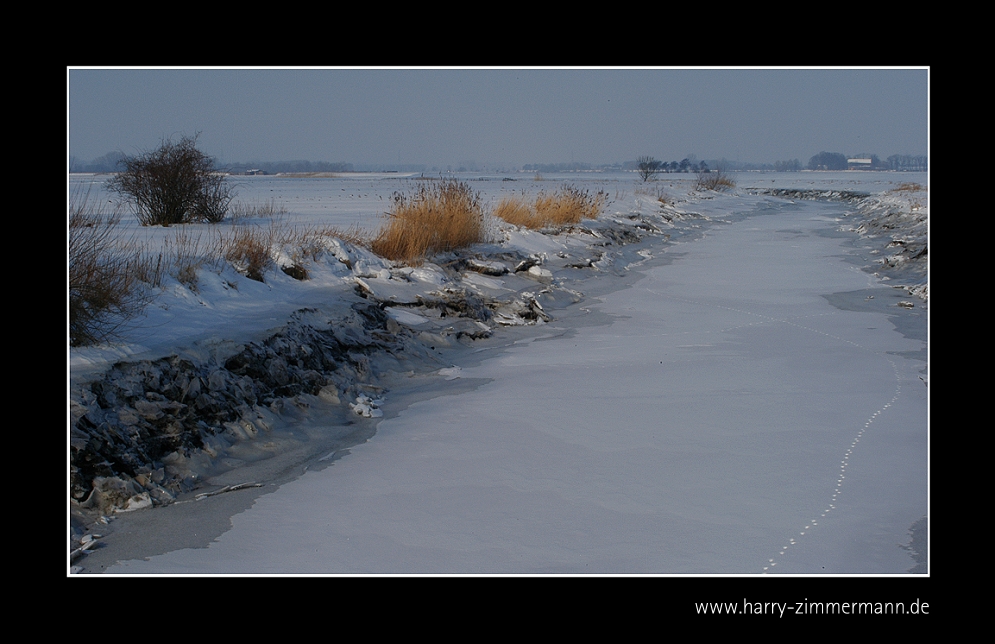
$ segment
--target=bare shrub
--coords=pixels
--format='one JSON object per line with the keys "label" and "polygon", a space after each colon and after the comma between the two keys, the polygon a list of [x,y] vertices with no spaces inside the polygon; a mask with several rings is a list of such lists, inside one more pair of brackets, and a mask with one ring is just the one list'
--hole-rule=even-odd
{"label": "bare shrub", "polygon": [[89,191],[78,188],[70,192],[68,207],[68,278],[69,338],[71,346],[88,345],[110,338],[121,326],[140,312],[150,299],[149,286],[161,284],[162,268],[162,256],[151,257],[119,240],[116,230],[120,220],[119,213],[106,214],[89,199]]}
{"label": "bare shrub", "polygon": [[659,173],[663,171],[663,162],[657,160],[650,156],[642,156],[637,161],[637,170],[641,178],[644,182],[648,182]]}
{"label": "bare shrub", "polygon": [[196,149],[196,137],[182,137],[178,143],[164,139],[159,148],[121,160],[124,170],[109,181],[107,187],[131,200],[135,205],[139,222],[143,225],[159,225],[166,226],[197,221],[216,223],[224,219],[235,193],[234,186],[226,181],[225,176],[214,169],[214,160]]}
{"label": "bare shrub", "polygon": [[370,243],[371,250],[384,258],[405,263],[417,263],[431,254],[459,249],[484,240],[485,225],[479,193],[475,192],[465,183],[452,178],[435,182],[419,184],[413,194],[394,193],[392,206],[385,216],[387,221],[373,237]]}
{"label": "bare shrub", "polygon": [[726,189],[734,188],[736,184],[721,168],[714,171],[705,171],[697,173],[696,190],[709,190],[718,191]]}
{"label": "bare shrub", "polygon": [[199,221],[209,223],[219,223],[225,219],[234,196],[235,192],[234,186],[228,183],[223,173],[213,172],[210,176],[204,177],[202,188],[199,198],[190,216],[190,221]]}
{"label": "bare shrub", "polygon": [[601,213],[607,200],[606,194],[602,190],[593,195],[586,191],[567,185],[552,193],[541,192],[530,202],[524,194],[520,197],[504,197],[493,211],[495,216],[511,224],[532,229],[540,229],[578,223],[584,219],[594,219]]}

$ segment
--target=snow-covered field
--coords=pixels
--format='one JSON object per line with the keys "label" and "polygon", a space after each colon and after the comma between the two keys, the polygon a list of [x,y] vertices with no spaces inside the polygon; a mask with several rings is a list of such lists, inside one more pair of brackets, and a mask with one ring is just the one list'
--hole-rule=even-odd
{"label": "snow-covered field", "polygon": [[[928,394],[925,279],[908,267],[924,265],[926,191],[894,190],[904,183],[926,184],[925,174],[851,173],[740,174],[729,193],[697,193],[686,174],[642,185],[631,175],[571,175],[546,179],[462,176],[491,205],[503,194],[552,190],[562,181],[609,196],[608,208],[598,221],[557,236],[493,225],[493,242],[480,247],[477,260],[450,257],[415,268],[394,266],[341,242],[308,268],[312,279],[300,282],[275,269],[260,284],[229,268],[200,270],[195,292],[174,279],[116,343],[69,351],[70,423],[97,406],[84,392],[117,362],[154,361],[173,354],[196,364],[216,365],[284,329],[297,310],[297,326],[382,344],[357,358],[318,395],[302,394],[257,408],[248,425],[230,426],[202,451],[174,456],[127,483],[117,506],[165,505],[116,515],[90,529],[101,545],[71,563],[84,572],[133,573],[749,574],[920,573],[910,531],[928,514]],[[281,223],[375,227],[393,192],[409,190],[414,178],[367,176],[329,179],[246,178],[238,199],[277,202],[288,210]],[[357,302],[383,311],[382,331],[350,318]],[[89,519],[112,510],[110,496],[104,508],[81,498]],[[174,232],[127,226],[154,241]],[[890,217],[887,236],[869,218]],[[872,197],[839,199],[851,191]]]}

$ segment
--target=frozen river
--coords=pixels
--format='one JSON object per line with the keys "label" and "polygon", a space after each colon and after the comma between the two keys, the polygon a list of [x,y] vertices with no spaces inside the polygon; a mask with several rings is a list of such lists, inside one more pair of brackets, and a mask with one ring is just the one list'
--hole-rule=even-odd
{"label": "frozen river", "polygon": [[[916,564],[908,548],[911,526],[928,514],[928,389],[919,377],[926,368],[925,313],[898,308],[899,294],[845,259],[850,250],[842,236],[829,234],[841,206],[816,202],[786,203],[775,210],[709,228],[702,239],[658,250],[631,287],[590,298],[547,325],[519,331],[507,348],[462,366],[460,393],[423,400],[392,393],[375,436],[324,468],[291,480],[231,517],[231,527],[206,547],[182,549],[106,568],[108,573],[453,574],[740,574],[907,574]],[[897,330],[894,316],[904,316],[905,335]]]}

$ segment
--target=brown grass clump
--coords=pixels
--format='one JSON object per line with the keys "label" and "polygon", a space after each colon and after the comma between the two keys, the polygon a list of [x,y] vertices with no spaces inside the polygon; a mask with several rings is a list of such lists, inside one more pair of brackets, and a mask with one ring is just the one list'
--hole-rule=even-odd
{"label": "brown grass clump", "polygon": [[531,203],[524,197],[504,197],[494,211],[495,216],[511,224],[532,229],[541,229],[579,223],[582,219],[594,219],[600,214],[606,202],[606,197],[602,190],[592,196],[586,191],[570,186],[564,186],[554,193],[540,192]]}
{"label": "brown grass clump", "polygon": [[453,179],[428,182],[419,185],[412,195],[394,193],[392,208],[385,214],[387,221],[370,243],[371,250],[385,259],[407,263],[417,263],[429,255],[461,248],[483,241],[485,232],[483,212],[479,194],[472,191],[466,183]]}
{"label": "brown grass clump", "polygon": [[523,226],[531,228],[538,227],[539,223],[539,219],[531,206],[527,203],[524,196],[511,196],[502,198],[494,211],[495,216],[507,222],[517,226]]}
{"label": "brown grass clump", "polygon": [[253,226],[235,226],[231,235],[219,238],[217,253],[245,276],[256,281],[264,282],[264,273],[273,263],[272,254],[275,238],[275,227],[267,230]]}

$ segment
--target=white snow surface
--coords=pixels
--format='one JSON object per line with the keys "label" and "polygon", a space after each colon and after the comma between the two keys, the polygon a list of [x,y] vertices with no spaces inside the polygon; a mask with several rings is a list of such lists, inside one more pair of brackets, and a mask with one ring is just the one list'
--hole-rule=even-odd
{"label": "white snow surface", "polygon": [[[830,294],[892,291],[853,261],[838,215],[847,207],[832,202],[794,202],[755,194],[749,188],[788,187],[861,191],[884,195],[908,177],[894,173],[737,174],[738,187],[728,194],[694,194],[685,177],[657,183],[673,201],[670,211],[700,216],[702,239],[649,246],[628,287],[587,297],[540,326],[494,330],[506,343],[480,360],[420,374],[397,375],[394,394],[347,404],[379,419],[374,436],[330,463],[271,489],[229,519],[231,525],[202,547],[157,552],[108,565],[104,573],[119,574],[906,574],[915,564],[907,547],[912,524],[928,514],[928,343],[900,333],[891,317],[908,311],[834,307]],[[445,277],[430,263],[406,271],[407,281],[391,280],[390,264],[343,243],[353,268],[331,253],[311,267],[311,279],[302,283],[274,269],[259,284],[229,268],[199,270],[196,292],[173,280],[115,343],[68,351],[70,391],[118,361],[183,353],[200,356],[219,343],[264,338],[300,308],[331,301],[358,284],[396,300],[443,286]],[[287,217],[306,222],[370,225],[392,191],[407,184],[400,178],[306,180],[252,177],[246,194],[290,203]],[[660,212],[660,203],[630,176],[572,178],[570,182],[614,196],[603,218]],[[547,257],[579,243],[566,236],[495,227],[502,247]],[[470,181],[492,203],[507,191],[555,187],[489,178]],[[467,386],[426,399],[403,393],[429,378]],[[415,329],[431,320],[399,306],[384,309],[396,323]],[[500,293],[503,278],[472,273],[473,287]],[[765,214],[742,217],[764,202],[778,205]],[[168,231],[133,229],[145,236],[166,235]]]}

